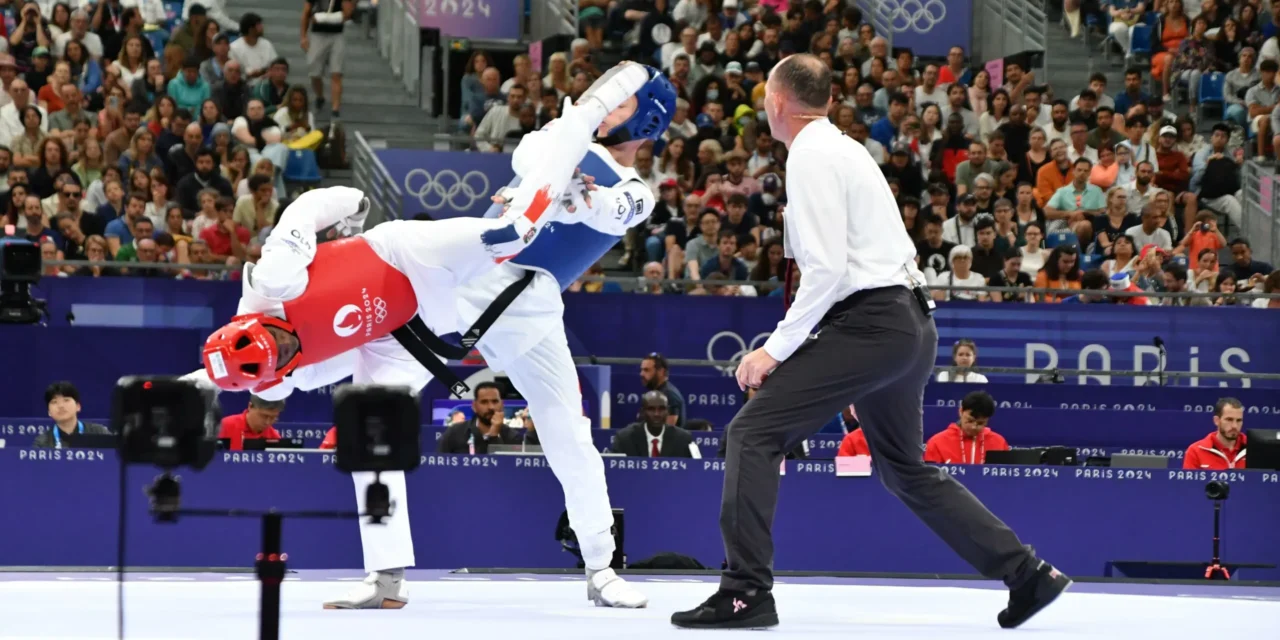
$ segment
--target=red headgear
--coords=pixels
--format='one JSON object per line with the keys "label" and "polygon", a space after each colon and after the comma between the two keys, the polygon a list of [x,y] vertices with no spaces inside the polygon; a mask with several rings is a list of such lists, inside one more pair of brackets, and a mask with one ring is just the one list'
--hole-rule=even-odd
{"label": "red headgear", "polygon": [[213,383],[222,389],[230,391],[258,391],[275,385],[295,368],[301,360],[301,349],[284,366],[278,366],[279,346],[266,327],[271,326],[295,334],[294,326],[284,320],[259,313],[235,316],[229,323],[209,336],[202,351],[202,357],[205,369]]}

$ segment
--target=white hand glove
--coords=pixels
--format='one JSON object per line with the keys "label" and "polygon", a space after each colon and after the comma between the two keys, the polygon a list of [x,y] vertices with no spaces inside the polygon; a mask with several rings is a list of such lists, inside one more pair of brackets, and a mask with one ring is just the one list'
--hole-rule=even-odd
{"label": "white hand glove", "polygon": [[579,99],[580,104],[590,100],[594,100],[600,103],[606,112],[611,112],[632,96],[648,82],[648,71],[643,65],[632,62],[623,62],[611,69],[594,82]]}
{"label": "white hand glove", "polygon": [[357,235],[362,232],[366,220],[371,209],[371,202],[368,197],[364,197],[360,202],[356,212],[337,223],[334,227],[339,237],[349,237]]}
{"label": "white hand glove", "polygon": [[578,172],[570,182],[560,202],[562,208],[569,214],[584,214],[592,210],[593,201],[590,194],[594,189],[594,181]]}

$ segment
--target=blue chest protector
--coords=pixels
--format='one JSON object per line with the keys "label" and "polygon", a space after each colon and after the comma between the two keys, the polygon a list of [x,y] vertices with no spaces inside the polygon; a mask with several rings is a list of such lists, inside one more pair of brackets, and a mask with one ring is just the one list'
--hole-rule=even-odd
{"label": "blue chest protector", "polygon": [[[545,273],[555,278],[563,292],[618,242],[620,237],[598,231],[583,223],[569,223],[554,221],[549,223],[530,245],[508,263],[520,267]],[[600,157],[598,148],[589,149],[579,166],[583,174],[593,176],[597,184],[612,188],[621,182],[621,178],[608,161]],[[502,211],[499,205],[493,205],[484,217],[498,217]],[[519,185],[521,177],[517,176],[509,186],[514,187]]]}

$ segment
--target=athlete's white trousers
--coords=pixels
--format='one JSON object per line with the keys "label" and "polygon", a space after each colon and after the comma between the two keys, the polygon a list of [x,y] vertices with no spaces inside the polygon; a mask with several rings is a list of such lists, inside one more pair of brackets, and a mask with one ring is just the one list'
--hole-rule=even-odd
{"label": "athlete's white trousers", "polygon": [[561,485],[571,526],[575,533],[587,568],[597,570],[608,568],[616,546],[610,531],[613,521],[602,458],[591,439],[591,421],[582,414],[583,403],[578,376],[566,339],[562,321],[556,317],[558,326],[545,334],[540,341],[520,357],[505,359],[480,342],[480,350],[488,362],[505,373],[527,402],[544,455]]}

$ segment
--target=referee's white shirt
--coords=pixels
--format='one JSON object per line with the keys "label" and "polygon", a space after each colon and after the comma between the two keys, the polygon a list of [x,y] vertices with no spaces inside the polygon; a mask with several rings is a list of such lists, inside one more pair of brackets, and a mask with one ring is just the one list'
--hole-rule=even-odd
{"label": "referee's white shirt", "polygon": [[829,309],[837,302],[860,290],[912,284],[910,277],[923,284],[924,277],[915,267],[915,248],[906,231],[890,187],[876,163],[862,145],[843,134],[825,118],[806,125],[792,142],[786,166],[788,202],[783,216],[785,255],[795,260],[801,272],[800,288],[792,305],[763,347],[775,360],[784,361],[801,346]]}

